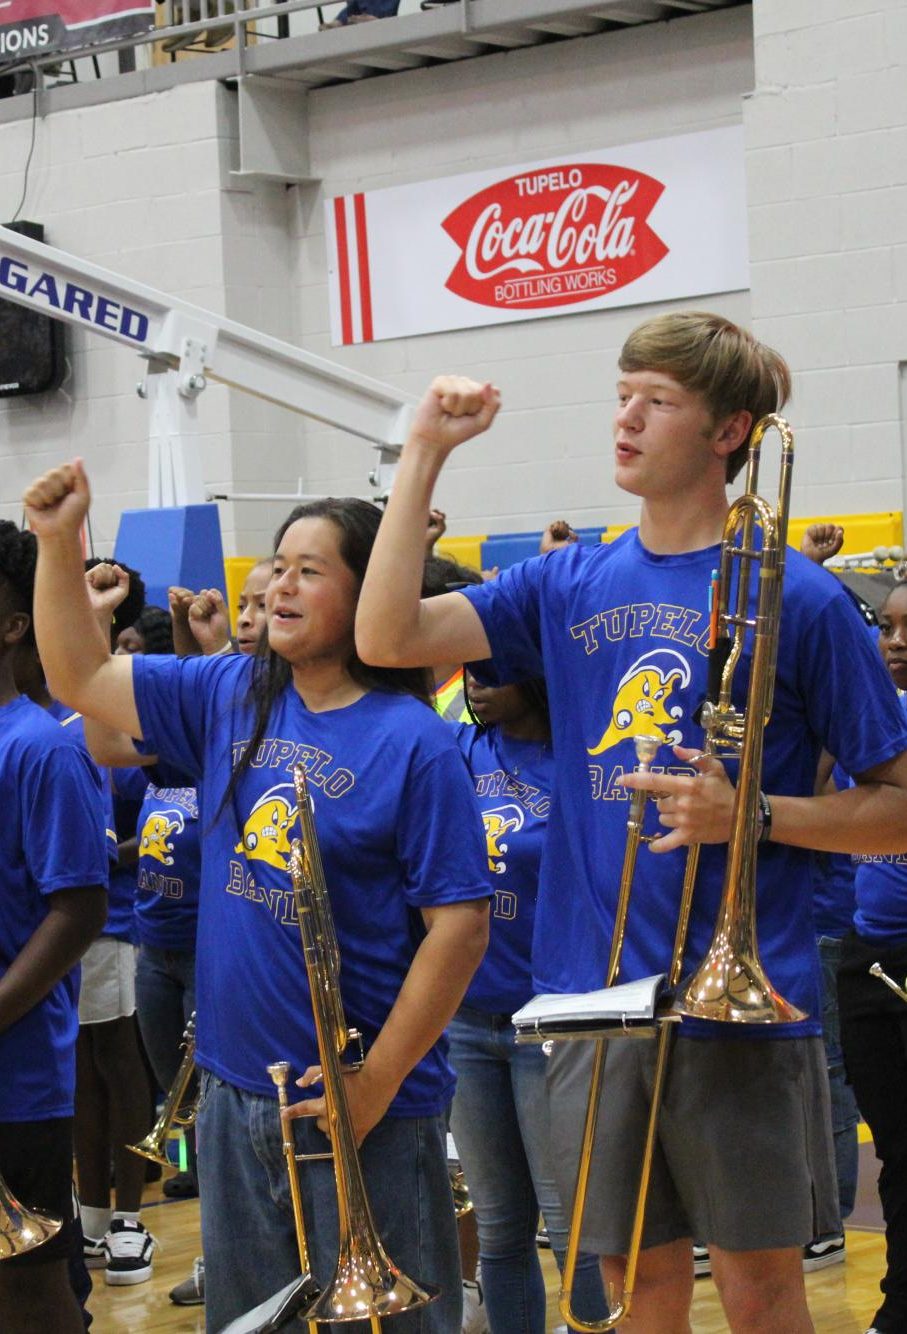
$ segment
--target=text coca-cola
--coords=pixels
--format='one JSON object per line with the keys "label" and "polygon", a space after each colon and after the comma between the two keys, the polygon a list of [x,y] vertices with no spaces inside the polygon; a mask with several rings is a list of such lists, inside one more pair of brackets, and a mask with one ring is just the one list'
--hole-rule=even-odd
{"label": "text coca-cola", "polygon": [[600,297],[639,278],[662,260],[669,250],[646,221],[663,190],[663,184],[648,175],[610,164],[572,164],[498,181],[462,203],[441,224],[460,249],[460,258],[445,283],[449,290],[469,300],[500,308],[531,308],[573,303]]}

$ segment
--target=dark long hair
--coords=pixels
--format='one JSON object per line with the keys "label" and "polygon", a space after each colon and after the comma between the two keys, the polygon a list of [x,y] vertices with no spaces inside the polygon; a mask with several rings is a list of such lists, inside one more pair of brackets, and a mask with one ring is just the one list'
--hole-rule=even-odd
{"label": "dark long hair", "polygon": [[[374,504],[355,498],[325,498],[295,507],[275,534],[274,545],[275,554],[289,527],[300,519],[323,518],[334,524],[339,534],[339,551],[343,561],[361,587],[382,514]],[[262,741],[275,703],[292,679],[292,666],[269,647],[266,630],[256,651],[247,702],[252,707],[255,721],[250,741],[235,766],[221,809],[229,802]],[[431,708],[431,681],[427,669],[374,667],[363,663],[353,647],[346,667],[354,681],[365,689],[412,695]]]}

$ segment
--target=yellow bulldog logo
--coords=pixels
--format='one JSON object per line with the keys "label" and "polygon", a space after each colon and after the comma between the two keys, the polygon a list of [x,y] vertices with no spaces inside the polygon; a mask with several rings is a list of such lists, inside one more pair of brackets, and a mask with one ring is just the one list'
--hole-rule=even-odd
{"label": "yellow bulldog logo", "polygon": [[522,828],[524,821],[524,814],[521,808],[513,803],[503,807],[483,812],[483,821],[485,829],[489,869],[496,874],[503,874],[506,870],[506,864],[503,860],[503,856],[508,850],[508,844],[501,842],[503,837]]}
{"label": "yellow bulldog logo", "polygon": [[173,865],[174,859],[172,855],[174,848],[170,839],[175,835],[181,834],[185,826],[184,816],[178,809],[153,813],[145,822],[142,828],[139,840],[139,855],[152,857],[167,866]]}
{"label": "yellow bulldog logo", "polygon": [[298,811],[294,801],[294,789],[289,783],[271,789],[258,799],[244,825],[242,841],[234,847],[236,852],[244,852],[247,858],[262,860],[281,871],[287,871],[289,866],[290,844],[288,832],[297,818]]}
{"label": "yellow bulldog logo", "polygon": [[690,668],[685,659],[670,650],[659,650],[646,655],[631,666],[620,682],[613,707],[611,720],[599,743],[587,751],[591,756],[599,755],[625,739],[644,734],[658,737],[665,744],[678,745],[683,737],[676,725],[684,710],[678,705],[669,711],[667,703],[677,682],[682,689],[690,683]]}

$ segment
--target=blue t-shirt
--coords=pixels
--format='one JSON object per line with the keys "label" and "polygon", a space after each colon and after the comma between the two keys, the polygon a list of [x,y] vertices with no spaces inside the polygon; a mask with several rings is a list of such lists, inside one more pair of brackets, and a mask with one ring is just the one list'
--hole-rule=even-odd
{"label": "blue t-shirt", "polygon": [[456,728],[457,739],[472,775],[485,828],[488,874],[492,894],[489,946],[483,961],[470,983],[463,1003],[488,1013],[511,1014],[532,997],[531,944],[538,888],[539,868],[549,812],[552,777],[551,745],[506,737],[497,726],[486,729],[460,723]]}
{"label": "blue t-shirt", "polygon": [[148,783],[137,823],[138,859],[135,919],[140,944],[163,950],[195,952],[201,866],[198,797],[194,787],[161,787]]}
{"label": "blue t-shirt", "polygon": [[[62,727],[67,728],[97,771],[102,789],[108,852],[111,868],[117,865],[117,839],[113,809],[113,796],[109,776],[109,770],[96,764],[88,748],[85,733],[83,715],[58,701],[52,700],[46,710],[47,714],[56,719]],[[109,915],[109,889],[108,891],[108,917]]]}
{"label": "blue t-shirt", "polygon": [[[901,944],[907,941],[907,852],[893,855],[854,856],[856,908],[853,918],[853,927],[860,936],[879,944]],[[902,709],[907,715],[907,695],[901,693],[899,700]]]}
{"label": "blue t-shirt", "polygon": [[[817,936],[841,939],[852,929],[855,907],[855,863],[850,854],[836,853],[814,853],[811,860],[814,917]],[[831,777],[838,791],[853,786],[853,782],[836,763]]]}
{"label": "blue t-shirt", "polygon": [[[306,767],[339,946],[341,991],[348,1024],[361,1030],[366,1048],[372,1044],[396,999],[425,930],[419,909],[488,897],[483,830],[469,775],[449,729],[429,708],[410,697],[374,691],[345,708],[312,714],[291,685],[276,700],[263,742],[226,806],[222,803],[235,764],[253,732],[253,715],[247,701],[254,662],[238,656],[178,659],[148,656],[134,659],[135,689],[145,746],[203,783],[199,813],[204,841],[197,948],[198,1064],[243,1089],[268,1096],[276,1094],[265,1065],[287,1058],[298,1074],[318,1059],[306,974],[288,869],[290,844],[298,825],[291,769],[299,762]],[[414,1067],[390,1106],[391,1116],[436,1115],[452,1097],[454,1079],[443,1039]]]}
{"label": "blue t-shirt", "polygon": [[[49,896],[61,890],[107,885],[108,866],[103,797],[97,771],[75,735],[60,727],[55,719],[22,695],[0,709],[0,805],[5,817],[0,823],[0,974],[5,973],[49,913]],[[73,1115],[79,967],[61,978],[41,1001],[0,1035],[0,1122],[48,1119]]]}
{"label": "blue t-shirt", "polygon": [[[674,758],[670,744],[701,745],[703,733],[692,717],[707,692],[708,584],[719,559],[718,547],[674,556],[647,552],[633,529],[609,545],[570,547],[510,568],[494,581],[464,590],[483,620],[500,680],[546,676],[557,762],[549,830],[543,858],[533,952],[534,985],[542,992],[578,992],[603,986],[625,841],[628,794],[615,780],[635,767],[634,733],[656,733],[665,739],[652,770],[692,773]],[[838,581],[791,550],[787,559],[773,714],[766,734],[762,787],[771,794],[811,795],[822,745],[851,773],[860,773],[907,749],[907,730],[892,685],[858,616]],[[687,1036],[790,1037],[821,1032],[820,987],[807,852],[777,843],[759,849],[757,910],[759,950],[768,975],[781,994],[811,1017],[799,1025],[731,1025],[683,1021]],[[643,847],[640,853],[621,972],[624,981],[668,970],[687,850],[654,856]],[[726,847],[703,846],[683,971],[698,967],[712,939],[723,883]],[[735,679],[734,703],[744,705],[749,661],[745,657]],[[650,806],[647,828],[660,828]]]}
{"label": "blue t-shirt", "polygon": [[[122,819],[112,777],[114,771],[105,766],[97,766],[104,794],[104,806],[110,864],[107,919],[100,935],[128,942],[134,939],[134,923],[135,873],[133,867],[120,867],[118,859],[118,843],[122,836]],[[90,754],[85,736],[83,715],[53,700],[47,711],[59,721],[60,725],[70,731],[90,759]]]}

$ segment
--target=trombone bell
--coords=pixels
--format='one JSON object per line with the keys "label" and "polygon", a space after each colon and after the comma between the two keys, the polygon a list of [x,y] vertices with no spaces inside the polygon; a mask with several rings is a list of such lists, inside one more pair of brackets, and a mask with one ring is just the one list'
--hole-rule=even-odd
{"label": "trombone bell", "polygon": [[57,1234],[62,1226],[62,1220],[24,1207],[13,1195],[0,1175],[0,1261],[22,1255],[40,1246]]}
{"label": "trombone bell", "polygon": [[305,1311],[305,1320],[317,1322],[326,1321],[345,1322],[394,1316],[426,1305],[438,1295],[439,1289],[431,1285],[419,1285],[392,1266],[388,1270],[376,1265],[367,1254],[349,1254],[341,1257],[334,1279],[318,1300]]}
{"label": "trombone bell", "polygon": [[687,982],[675,1000],[674,1011],[684,1016],[723,1022],[770,1023],[792,1023],[807,1018],[806,1014],[781,996],[771,984],[753,947],[735,951],[724,941],[720,941],[709,953],[698,970]]}

